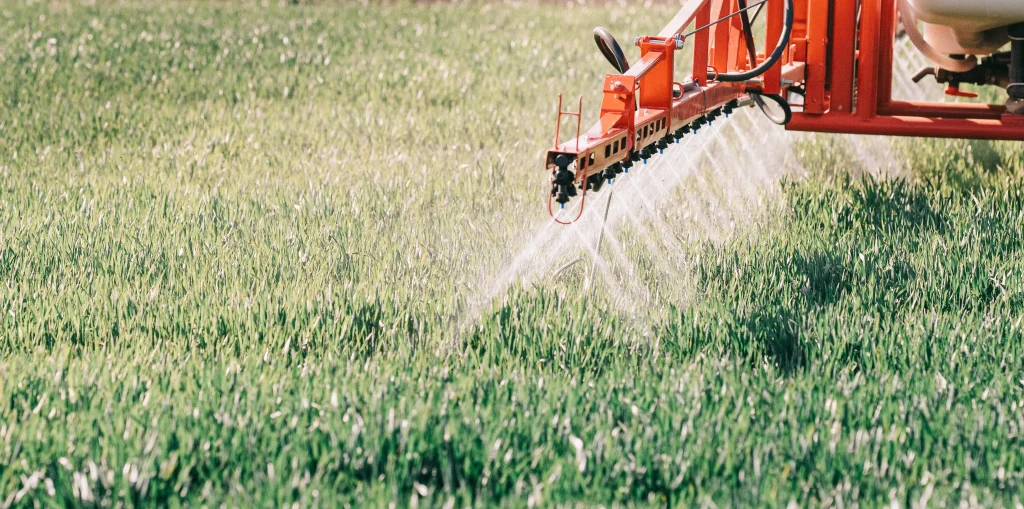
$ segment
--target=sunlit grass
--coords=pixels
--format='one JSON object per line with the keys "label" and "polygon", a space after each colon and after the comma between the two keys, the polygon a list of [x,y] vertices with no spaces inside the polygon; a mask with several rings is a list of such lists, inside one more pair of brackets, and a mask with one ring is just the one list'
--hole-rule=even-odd
{"label": "sunlit grass", "polygon": [[541,153],[551,140],[555,96],[583,94],[591,112],[607,65],[591,46],[590,28],[603,23],[624,38],[658,29],[672,8],[505,5],[272,5],[220,3],[50,3],[0,7],[0,277],[0,504],[192,504],[337,506],[542,504],[725,505],[1019,504],[1024,477],[1024,262],[1023,153],[1018,144],[905,140],[895,144],[906,181],[866,177],[852,148],[839,139],[815,135],[793,146],[806,173],[789,177],[768,206],[730,236],[699,231],[702,201],[666,213],[656,235],[675,235],[671,263],[642,240],[642,224],[619,231],[612,244],[640,278],[653,278],[677,266],[693,295],[673,296],[671,282],[649,282],[660,297],[622,311],[604,289],[583,295],[589,260],[555,280],[513,284],[480,308],[470,298],[487,294],[501,268],[544,222]]}

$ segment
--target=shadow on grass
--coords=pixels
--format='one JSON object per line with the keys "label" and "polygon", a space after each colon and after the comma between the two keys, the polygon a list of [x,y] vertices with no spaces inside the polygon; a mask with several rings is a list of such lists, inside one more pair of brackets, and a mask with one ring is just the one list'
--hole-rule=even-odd
{"label": "shadow on grass", "polygon": [[526,290],[515,287],[502,304],[483,317],[466,339],[466,362],[486,366],[529,366],[591,374],[597,376],[609,368],[634,366],[650,356],[651,344],[631,339],[635,331],[628,320],[617,314],[614,308],[606,303],[579,296],[560,297],[556,292],[545,289]]}
{"label": "shadow on grass", "polygon": [[792,309],[781,305],[771,305],[756,309],[749,313],[742,322],[747,336],[755,341],[761,354],[778,368],[788,374],[801,370],[806,366],[808,356],[802,331],[802,317]]}
{"label": "shadow on grass", "polygon": [[[925,230],[943,231],[946,220],[943,214],[934,208],[931,193],[919,188],[904,180],[878,180],[865,176],[859,182],[848,178],[838,184],[839,190],[822,194],[817,194],[794,185],[787,187],[787,191],[799,214],[795,220],[815,222],[828,229],[823,233],[832,238],[837,238],[848,232],[880,232],[887,235],[916,235]],[[799,215],[819,217],[799,217]]]}

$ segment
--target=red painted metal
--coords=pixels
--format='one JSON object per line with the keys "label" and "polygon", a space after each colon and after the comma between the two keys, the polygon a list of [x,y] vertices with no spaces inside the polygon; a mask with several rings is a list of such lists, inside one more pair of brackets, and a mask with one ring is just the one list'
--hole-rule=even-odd
{"label": "red painted metal", "polygon": [[671,106],[672,99],[675,41],[671,39],[667,40],[661,40],[644,37],[638,41],[643,61],[652,62],[642,77],[642,85],[639,91],[639,104],[640,108],[667,109]]}
{"label": "red painted metal", "polygon": [[954,97],[975,98],[979,97],[977,93],[967,92],[961,91],[958,86],[950,85],[944,90],[945,95]]}
{"label": "red painted metal", "polygon": [[[575,181],[582,186],[588,176],[624,161],[710,111],[732,101],[745,99],[749,93],[786,93],[790,87],[801,86],[806,99],[787,126],[790,130],[861,134],[1024,140],[1024,117],[1008,115],[1002,105],[933,102],[895,101],[892,96],[894,46],[897,22],[896,0],[792,0],[794,20],[788,49],[782,59],[761,76],[743,83],[717,82],[709,67],[720,73],[743,71],[759,64],[773,50],[783,31],[786,0],[768,0],[764,6],[765,37],[757,62],[748,62],[746,44],[738,15],[724,20],[738,9],[737,0],[686,0],[679,12],[658,35],[638,38],[641,57],[626,73],[605,75],[599,121],[581,136],[582,98],[579,112],[563,111],[560,96],[555,148],[548,152],[547,167],[555,171],[554,158],[564,154],[574,160]],[[675,79],[676,51],[685,43],[692,54],[690,80]],[[577,115],[577,137],[560,143],[559,135],[563,115]],[[683,36],[688,28],[705,28]],[[685,82],[693,87],[684,91]]]}
{"label": "red painted metal", "polygon": [[892,101],[883,108],[879,108],[880,114],[888,116],[911,116],[933,118],[955,118],[998,119],[1005,114],[1005,106],[999,105],[972,103],[945,103],[914,101]]}
{"label": "red painted metal", "polygon": [[[894,101],[892,95],[894,42],[898,17],[895,0],[840,0],[812,1],[810,7],[808,61],[806,89],[807,101],[803,112],[795,113],[787,129],[791,130],[905,136],[1024,140],[1024,118],[1005,114],[1003,105],[931,102]],[[826,64],[825,108],[821,111],[811,100],[816,97],[819,80],[812,56],[814,20],[824,14],[815,10],[822,10],[826,4],[831,7],[830,20],[829,60]],[[859,24],[854,22],[859,11]]]}
{"label": "red painted metal", "polygon": [[982,139],[1024,141],[1024,119],[1006,116],[996,119],[968,118],[935,118],[912,116],[879,116],[866,120],[857,115],[833,115],[820,116],[802,115],[794,115],[793,119],[786,127],[790,130],[871,135]]}
{"label": "red painted metal", "polygon": [[[710,50],[710,65],[717,69],[725,69],[729,67],[729,42],[730,36],[728,23],[722,23],[712,27],[713,39],[714,43]],[[720,19],[733,12],[734,8],[733,6],[734,0],[713,0],[712,7],[712,11],[714,19]]]}
{"label": "red painted metal", "polygon": [[831,12],[830,60],[828,65],[829,83],[829,90],[828,102],[829,110],[841,114],[853,112],[854,74],[856,39],[856,29],[855,22],[857,10],[857,2],[853,0],[831,0],[833,8]]}
{"label": "red painted metal", "polygon": [[[782,33],[783,25],[784,0],[768,0],[765,10],[768,17],[766,22],[767,26],[766,34],[765,55],[771,52],[776,45]],[[770,68],[764,75],[762,87],[763,91],[768,94],[777,94],[781,92],[781,74],[782,62],[780,61]],[[791,40],[794,39],[791,35]]]}
{"label": "red painted metal", "polygon": [[880,10],[879,17],[879,38],[876,52],[878,56],[877,72],[877,82],[878,90],[877,95],[878,107],[883,106],[892,100],[892,86],[894,47],[893,41],[895,40],[897,14],[896,9],[896,2],[892,0],[880,0],[879,5]]}
{"label": "red painted metal", "polygon": [[[581,131],[582,111],[582,103],[583,97],[579,96],[579,101],[578,110],[575,112],[562,110],[562,96],[560,93],[559,98],[558,112],[556,124],[556,131],[554,145],[557,149],[559,142],[561,123],[562,116],[573,116],[577,117],[577,140]],[[575,150],[579,151],[578,143]]]}
{"label": "red painted metal", "polygon": [[827,67],[826,55],[828,42],[827,35],[830,4],[826,1],[812,1],[807,14],[806,80],[805,91],[804,112],[814,114],[822,114],[825,110],[825,91]]}
{"label": "red painted metal", "polygon": [[[693,36],[693,48],[694,54],[691,74],[695,82],[702,86],[707,85],[707,74],[709,59],[709,43],[710,35],[708,30],[702,30]],[[700,9],[697,10],[695,21],[696,26],[700,27],[705,26],[710,23],[711,17],[711,6],[710,2],[704,1]]]}
{"label": "red painted metal", "polygon": [[861,119],[869,119],[875,116],[877,111],[877,89],[875,85],[877,83],[879,58],[878,51],[880,33],[879,26],[880,7],[882,0],[862,0],[861,7],[859,37],[859,48],[857,72],[857,91],[856,112]]}

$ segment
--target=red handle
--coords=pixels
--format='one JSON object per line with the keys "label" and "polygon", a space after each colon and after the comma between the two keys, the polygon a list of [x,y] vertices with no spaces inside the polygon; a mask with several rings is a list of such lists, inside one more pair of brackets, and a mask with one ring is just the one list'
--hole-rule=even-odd
{"label": "red handle", "polygon": [[949,85],[945,90],[945,94],[949,96],[970,98],[974,98],[978,97],[978,94],[969,92],[964,92],[960,90],[958,86]]}

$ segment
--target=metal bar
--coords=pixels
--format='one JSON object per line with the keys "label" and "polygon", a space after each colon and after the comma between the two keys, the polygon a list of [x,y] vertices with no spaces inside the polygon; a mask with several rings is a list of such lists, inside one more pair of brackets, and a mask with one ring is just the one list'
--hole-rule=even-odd
{"label": "metal bar", "polygon": [[629,69],[625,75],[636,78],[640,78],[646,74],[657,65],[659,61],[663,58],[664,54],[659,52],[648,52]]}
{"label": "metal bar", "polygon": [[911,101],[890,101],[887,105],[879,107],[879,115],[897,115],[940,118],[1000,119],[1005,112],[1005,106],[992,104],[970,103],[946,103]]}
{"label": "metal bar", "polygon": [[828,101],[829,111],[843,114],[851,112],[853,108],[854,64],[856,36],[856,0],[833,0],[832,32],[830,38],[831,66],[827,71],[830,75],[830,83]]}
{"label": "metal bar", "polygon": [[[711,62],[717,72],[729,72],[729,52],[731,23],[714,25],[714,44],[711,49]],[[720,18],[729,12],[736,0],[714,0],[712,9],[715,17]]]}
{"label": "metal bar", "polygon": [[855,114],[815,116],[797,113],[787,126],[787,130],[872,135],[1005,140],[1024,141],[1024,120],[988,119],[966,119],[952,118],[934,119],[922,117],[899,116],[876,117],[867,119]]}
{"label": "metal bar", "polygon": [[[716,14],[716,19],[690,32],[683,34],[684,39],[696,33],[707,29],[742,13],[754,7],[757,7],[767,2],[769,0],[761,0],[741,9],[737,8],[736,10],[730,13],[730,11],[720,11],[720,7],[713,7],[713,11],[720,14]],[[720,0],[714,0],[714,4],[719,4]]]}
{"label": "metal bar", "polygon": [[880,36],[879,26],[880,20],[881,0],[863,0],[861,7],[860,40],[858,55],[856,92],[857,97],[856,112],[862,118],[870,118],[876,115],[877,111],[878,83],[878,70],[879,58],[878,51]]}
{"label": "metal bar", "polygon": [[732,84],[713,82],[707,86],[687,93],[673,102],[671,113],[671,125],[685,125],[706,112],[716,108],[732,100],[741,97],[744,93],[741,88]]}
{"label": "metal bar", "polygon": [[878,42],[878,48],[876,52],[878,56],[877,103],[879,107],[889,103],[892,99],[893,60],[896,17],[895,0],[881,0]]}
{"label": "metal bar", "polygon": [[[783,0],[769,0],[767,7],[767,32],[765,50],[767,59],[767,54],[773,48],[777,46],[779,39],[782,35],[783,27],[784,7]],[[778,62],[766,71],[763,76],[763,91],[767,94],[777,94],[781,92],[781,69],[786,60],[781,58]]]}
{"label": "metal bar", "polygon": [[[733,17],[729,24],[731,36],[729,41],[728,58],[729,65],[731,65],[730,69],[741,70],[749,69],[746,64],[748,60],[748,52],[746,44],[746,36],[742,27],[742,22],[741,18]],[[738,6],[738,2],[733,0],[734,5]]]}
{"label": "metal bar", "polygon": [[[709,110],[717,108],[732,100],[741,98],[745,93],[741,84],[714,82],[702,87],[684,93],[682,97],[673,100],[671,110],[649,110],[646,114],[642,109],[633,113],[633,125],[648,125],[663,115],[671,115],[670,125],[677,126],[688,124]],[[603,154],[606,146],[611,144],[625,134],[631,145],[630,150],[638,150],[657,141],[653,139],[645,141],[643,146],[635,144],[634,129],[614,128],[604,132],[602,137],[590,136],[584,139],[568,140],[551,152],[572,154],[576,157],[582,154],[592,152]],[[622,150],[619,157],[597,162],[594,166],[587,167],[588,174],[593,174],[606,168],[618,160],[623,159],[627,154]]]}
{"label": "metal bar", "polygon": [[806,53],[808,40],[808,0],[793,0],[793,21],[788,53],[786,62],[801,61],[806,63],[807,59]]}
{"label": "metal bar", "polygon": [[[711,0],[688,0],[682,7],[674,17],[659,33],[657,37],[663,39],[670,39],[680,34],[689,24],[693,22],[699,9],[708,4]],[[710,20],[709,18],[705,23]]]}
{"label": "metal bar", "polygon": [[807,18],[807,55],[804,112],[814,114],[822,114],[825,110],[825,91],[827,40],[827,36],[829,9],[829,2],[817,0],[810,3],[809,12]]}
{"label": "metal bar", "polygon": [[[707,85],[707,78],[709,51],[709,35],[708,31],[700,31],[695,34],[693,47],[694,53],[692,75],[695,82],[702,86]],[[711,3],[706,3],[696,12],[696,23],[699,25],[707,24],[710,20],[711,12]]]}

